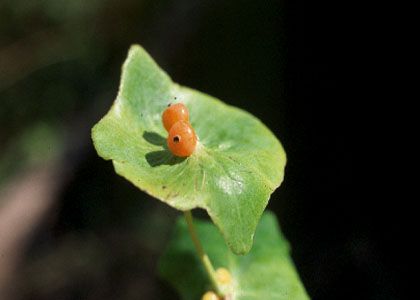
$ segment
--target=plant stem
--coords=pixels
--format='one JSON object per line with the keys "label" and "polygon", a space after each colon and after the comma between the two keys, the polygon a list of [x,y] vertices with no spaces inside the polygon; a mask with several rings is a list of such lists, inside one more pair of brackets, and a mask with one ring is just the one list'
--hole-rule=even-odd
{"label": "plant stem", "polygon": [[218,284],[215,270],[208,256],[204,251],[203,247],[198,238],[193,221],[191,210],[186,210],[184,213],[188,227],[189,232],[199,257],[218,295],[223,296],[223,294]]}

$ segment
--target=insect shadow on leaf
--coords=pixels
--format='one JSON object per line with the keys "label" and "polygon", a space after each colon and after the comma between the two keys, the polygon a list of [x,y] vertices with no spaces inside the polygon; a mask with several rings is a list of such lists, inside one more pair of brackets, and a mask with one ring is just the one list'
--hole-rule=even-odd
{"label": "insect shadow on leaf", "polygon": [[186,158],[177,157],[172,154],[169,150],[167,146],[166,139],[160,135],[154,132],[148,131],[143,132],[143,138],[149,143],[158,146],[162,146],[162,150],[153,151],[146,153],[145,157],[148,164],[152,167],[156,167],[162,165],[174,165],[183,162]]}
{"label": "insect shadow on leaf", "polygon": [[166,140],[165,138],[158,134],[154,132],[149,131],[145,131],[143,134],[143,138],[148,142],[154,145],[161,146],[167,149]]}

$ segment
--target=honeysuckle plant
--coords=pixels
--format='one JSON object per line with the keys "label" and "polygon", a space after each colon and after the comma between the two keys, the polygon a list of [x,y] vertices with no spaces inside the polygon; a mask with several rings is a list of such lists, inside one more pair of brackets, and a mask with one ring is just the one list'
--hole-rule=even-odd
{"label": "honeysuckle plant", "polygon": [[[92,138],[98,154],[106,160],[112,160],[116,172],[128,180],[141,190],[184,213],[184,218],[180,218],[177,222],[173,237],[160,262],[159,272],[179,293],[182,299],[270,299],[309,299],[289,255],[289,244],[280,232],[274,213],[264,212],[272,193],[281,183],[283,179],[286,156],[281,144],[271,131],[259,120],[245,111],[227,104],[206,94],[174,83],[141,46],[135,45],[130,49],[122,70],[121,81],[117,97],[109,111],[92,129]],[[161,116],[168,103],[181,102],[188,108],[191,125],[197,134],[198,142],[194,151],[189,157],[175,157],[168,148],[166,142],[167,133],[162,124]],[[206,221],[194,221],[191,210],[196,208],[205,209],[214,225]]]}

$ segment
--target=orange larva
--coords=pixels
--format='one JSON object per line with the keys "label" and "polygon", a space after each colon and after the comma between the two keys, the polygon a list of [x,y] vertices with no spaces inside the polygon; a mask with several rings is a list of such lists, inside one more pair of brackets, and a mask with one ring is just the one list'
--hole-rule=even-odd
{"label": "orange larva", "polygon": [[178,121],[173,125],[169,131],[169,134],[167,139],[167,143],[168,147],[172,153],[176,156],[181,157],[186,157],[191,155],[194,151],[196,147],[197,142],[197,138],[195,133],[193,129],[189,123],[185,121]]}
{"label": "orange larva", "polygon": [[189,113],[187,108],[184,104],[180,103],[176,103],[176,104],[169,105],[165,110],[162,115],[162,121],[165,128],[168,132],[169,132],[171,128],[176,122],[181,121],[189,122]]}

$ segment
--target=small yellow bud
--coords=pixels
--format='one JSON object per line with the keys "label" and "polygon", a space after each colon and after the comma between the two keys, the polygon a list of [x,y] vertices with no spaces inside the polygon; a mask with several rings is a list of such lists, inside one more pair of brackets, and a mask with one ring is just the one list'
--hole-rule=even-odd
{"label": "small yellow bud", "polygon": [[219,282],[223,285],[230,284],[232,281],[232,277],[230,273],[227,269],[223,268],[218,268],[216,271],[216,275],[218,282]]}
{"label": "small yellow bud", "polygon": [[220,300],[220,299],[214,292],[210,291],[206,292],[202,297],[202,300]]}

